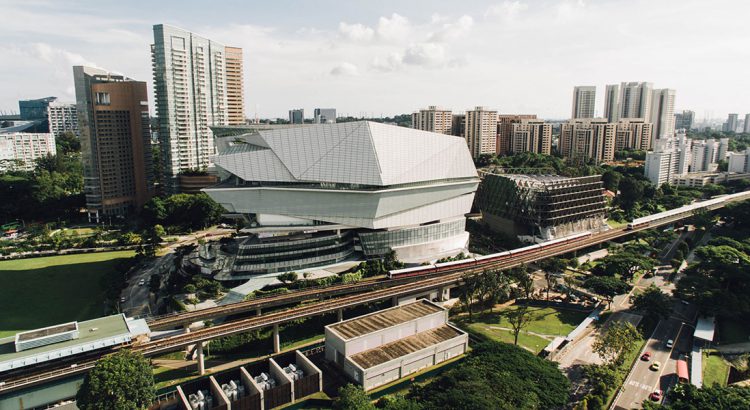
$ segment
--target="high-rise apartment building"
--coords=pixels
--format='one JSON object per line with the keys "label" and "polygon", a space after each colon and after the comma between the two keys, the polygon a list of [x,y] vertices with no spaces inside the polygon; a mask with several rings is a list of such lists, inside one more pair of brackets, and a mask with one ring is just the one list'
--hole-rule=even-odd
{"label": "high-rise apartment building", "polygon": [[674,184],[679,177],[688,173],[692,157],[691,146],[691,141],[683,132],[676,136],[660,139],[655,141],[654,151],[650,151],[646,155],[644,172],[646,176],[650,181],[658,186],[665,183]]}
{"label": "high-rise apartment building", "polygon": [[319,124],[327,124],[336,123],[336,118],[337,116],[335,108],[314,108],[314,123]]}
{"label": "high-rise apartment building", "polygon": [[464,136],[473,158],[476,159],[485,154],[496,154],[497,126],[498,119],[497,111],[489,110],[485,107],[481,106],[477,106],[474,110],[467,110],[465,114],[465,123]]}
{"label": "high-rise apartment building", "polygon": [[593,118],[595,111],[595,102],[596,86],[576,86],[574,88],[572,106],[572,119],[587,118]]}
{"label": "high-rise apartment building", "polygon": [[728,172],[741,173],[746,173],[750,172],[750,149],[747,149],[743,152],[738,153],[732,152],[728,153]]}
{"label": "high-rise apartment building", "polygon": [[646,122],[642,119],[622,119],[617,124],[615,147],[615,151],[619,151],[627,149],[647,151],[651,149],[652,129],[652,124]]}
{"label": "high-rise apartment building", "polygon": [[583,119],[571,120],[561,125],[561,130],[559,142],[559,150],[561,155],[569,158],[592,159],[598,162],[612,161],[614,157],[617,125],[613,123],[609,123],[606,119],[602,118],[600,119]]}
{"label": "high-rise apartment building", "polygon": [[303,124],[304,122],[304,109],[299,108],[301,109],[295,109],[289,110],[288,114],[289,118],[289,123],[292,124]]}
{"label": "high-rise apartment building", "polygon": [[225,46],[226,60],[226,88],[227,98],[228,120],[228,125],[240,125],[245,124],[246,120],[244,108],[244,74],[243,52],[241,48]]}
{"label": "high-rise apartment building", "polygon": [[38,133],[10,132],[8,133],[0,133],[0,171],[14,170],[31,171],[35,169],[36,163],[36,159],[45,157],[48,155],[55,155],[56,151],[55,137],[50,133]]}
{"label": "high-rise apartment building", "polygon": [[434,132],[442,134],[451,135],[452,127],[452,118],[453,118],[451,110],[445,109],[435,106],[430,106],[425,109],[421,109],[417,112],[412,113],[412,128],[427,131]]}
{"label": "high-rise apartment building", "polygon": [[746,114],[744,118],[743,131],[745,133],[750,133],[750,114]]}
{"label": "high-rise apartment building", "polygon": [[523,119],[533,120],[537,118],[537,116],[533,114],[509,115],[511,114],[498,114],[497,132],[496,153],[498,155],[504,155],[511,152],[511,140],[513,133],[514,125],[520,123]]}
{"label": "high-rise apartment building", "polygon": [[651,109],[651,113],[647,120],[653,124],[653,138],[656,139],[673,137],[675,134],[675,122],[674,109],[676,92],[672,89],[655,89],[652,94]]}
{"label": "high-rise apartment building", "polygon": [[[216,152],[211,126],[229,125],[229,97],[231,93],[235,109],[241,94],[237,94],[237,49],[230,49],[233,62],[229,62],[225,45],[172,26],[158,24],[153,27],[155,43],[151,45],[157,115],[159,120],[159,135],[164,174],[163,182],[168,193],[179,192],[179,175],[185,171],[206,170],[211,166],[210,159]],[[228,89],[228,64],[232,67],[232,93]]]}
{"label": "high-rise apartment building", "polygon": [[80,137],[78,126],[77,112],[75,103],[71,103],[51,102],[48,107],[48,118],[50,133],[59,138],[64,132],[71,132],[78,137]]}
{"label": "high-rise apartment building", "polygon": [[528,119],[524,119],[512,125],[512,135],[510,141],[510,153],[520,153],[527,152],[551,155],[552,125],[546,123],[542,120]]}
{"label": "high-rise apartment building", "polygon": [[653,96],[652,94],[653,84],[646,82],[623,82],[620,86],[619,118],[642,118],[649,122],[653,122],[651,118],[651,103]]}
{"label": "high-rise apartment building", "polygon": [[675,113],[675,130],[684,130],[688,131],[692,128],[695,116],[695,112],[688,110],[684,110],[680,113]]}
{"label": "high-rise apartment building", "polygon": [[738,125],[738,114],[736,113],[730,113],[727,120],[724,124],[723,130],[726,132],[736,132]]}
{"label": "high-rise apartment building", "polygon": [[154,191],[148,105],[146,83],[94,68],[74,65],[73,69],[82,152],[85,197],[90,220],[99,221],[102,216],[121,216],[139,208],[153,196]]}
{"label": "high-rise apartment building", "polygon": [[718,168],[718,162],[726,159],[728,152],[728,148],[729,138],[723,138],[719,140],[712,139],[704,140],[692,140],[690,167],[690,171],[693,172],[707,171],[712,172]]}
{"label": "high-rise apartment building", "polygon": [[452,114],[452,118],[451,135],[460,137],[465,138],[465,130],[466,122],[465,124],[466,116],[464,112],[460,114]]}
{"label": "high-rise apartment building", "polygon": [[604,113],[604,117],[606,117],[610,123],[616,122],[621,118],[619,117],[620,111],[620,89],[619,85],[615,84],[613,85],[607,85],[605,90]]}

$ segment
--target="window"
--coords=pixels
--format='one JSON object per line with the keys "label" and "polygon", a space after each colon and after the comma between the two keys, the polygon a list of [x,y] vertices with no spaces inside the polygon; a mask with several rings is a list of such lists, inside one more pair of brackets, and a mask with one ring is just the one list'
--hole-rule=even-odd
{"label": "window", "polygon": [[96,94],[96,105],[110,105],[110,93],[98,92]]}

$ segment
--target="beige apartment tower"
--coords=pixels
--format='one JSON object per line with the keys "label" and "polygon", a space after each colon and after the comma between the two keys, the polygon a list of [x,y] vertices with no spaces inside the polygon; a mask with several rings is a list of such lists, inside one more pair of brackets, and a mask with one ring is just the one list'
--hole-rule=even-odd
{"label": "beige apartment tower", "polygon": [[421,109],[417,112],[412,113],[412,128],[420,130],[433,132],[442,134],[451,135],[452,129],[452,118],[453,118],[451,110],[445,109],[435,106],[430,106],[425,109]]}
{"label": "beige apartment tower", "polygon": [[568,158],[572,158],[589,160],[593,160],[599,163],[614,160],[615,145],[617,125],[613,123],[609,123],[605,117],[598,119],[585,119],[571,120],[561,125],[561,131],[559,143],[559,150],[561,155]]}
{"label": "beige apartment tower", "polygon": [[228,110],[228,125],[241,125],[245,124],[244,99],[243,59],[243,52],[241,48],[225,46],[226,66],[227,102]]}
{"label": "beige apartment tower", "polygon": [[652,124],[647,122],[643,119],[622,119],[617,124],[617,128],[615,146],[615,151],[621,151],[626,149],[647,151],[651,149],[652,145],[652,136],[653,128]]}
{"label": "beige apartment tower", "polygon": [[547,124],[542,120],[523,119],[518,123],[513,124],[513,128],[510,146],[510,150],[512,154],[527,152],[551,155],[552,124]]}
{"label": "beige apartment tower", "polygon": [[514,124],[520,123],[522,120],[527,119],[532,120],[537,118],[537,116],[532,114],[511,115],[509,114],[500,114],[498,117],[497,130],[496,153],[498,155],[505,155],[511,153],[511,136],[512,138]]}
{"label": "beige apartment tower", "polygon": [[476,159],[485,154],[496,154],[497,132],[497,126],[498,120],[497,111],[489,110],[486,107],[478,106],[473,110],[467,110],[465,116],[465,124],[464,135],[473,158]]}

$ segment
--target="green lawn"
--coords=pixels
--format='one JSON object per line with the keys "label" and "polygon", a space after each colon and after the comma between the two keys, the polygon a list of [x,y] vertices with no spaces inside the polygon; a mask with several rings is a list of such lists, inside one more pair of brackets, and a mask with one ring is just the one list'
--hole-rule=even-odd
{"label": "green lawn", "polygon": [[103,315],[104,290],[101,285],[101,278],[114,269],[119,260],[132,257],[133,251],[108,252],[45,257],[0,261],[0,317],[0,337],[5,337],[20,331],[76,320],[85,320]]}
{"label": "green lawn", "polygon": [[711,386],[715,383],[726,387],[730,366],[719,354],[710,354],[703,352],[703,386]]}
{"label": "green lawn", "polygon": [[[571,332],[586,317],[588,313],[551,308],[529,307],[533,320],[519,333],[519,345],[537,353],[547,346],[554,336],[564,336]],[[508,343],[514,343],[513,331],[507,329],[512,328],[507,319],[505,313],[519,308],[516,306],[512,306],[497,312],[475,315],[473,322],[468,322],[468,317],[464,315],[459,322],[465,327],[473,332],[478,333],[493,339]],[[548,336],[543,337],[535,334]]]}
{"label": "green lawn", "polygon": [[623,221],[619,222],[612,220],[607,220],[607,223],[611,229],[615,229],[624,228],[628,223],[627,221]]}

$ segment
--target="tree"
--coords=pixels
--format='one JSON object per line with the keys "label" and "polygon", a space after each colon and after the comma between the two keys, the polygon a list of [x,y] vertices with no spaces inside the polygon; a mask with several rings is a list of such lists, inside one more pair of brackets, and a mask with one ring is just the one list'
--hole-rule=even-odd
{"label": "tree", "polygon": [[680,384],[668,394],[669,404],[659,407],[668,410],[691,410],[695,409],[708,410],[739,409],[746,409],[750,408],[750,388],[735,386],[722,387],[718,386],[698,388],[690,384]]}
{"label": "tree", "polygon": [[466,306],[469,316],[469,321],[473,321],[472,314],[472,308],[479,293],[480,287],[480,281],[477,274],[468,272],[462,276],[463,285],[461,288],[461,292],[459,296],[460,301]]}
{"label": "tree", "polygon": [[71,153],[77,153],[81,151],[81,144],[79,138],[69,131],[65,131],[59,136],[55,139],[57,151],[58,155],[63,155]]}
{"label": "tree", "polygon": [[596,293],[605,297],[610,305],[615,295],[627,293],[631,289],[630,285],[620,280],[613,277],[591,277],[584,282],[583,286],[586,288],[591,290]]}
{"label": "tree", "polygon": [[620,195],[617,195],[622,207],[628,214],[633,210],[635,205],[644,197],[644,187],[645,183],[631,176],[626,176],[620,180],[619,185]]}
{"label": "tree", "polygon": [[593,351],[600,355],[608,364],[615,366],[621,365],[628,353],[632,351],[637,346],[636,342],[640,340],[641,336],[637,330],[630,322],[624,321],[615,321],[610,323],[606,330],[597,334],[596,339],[593,345]]}
{"label": "tree", "polygon": [[534,289],[534,285],[533,278],[524,264],[519,267],[511,270],[511,274],[519,287],[521,288],[526,298],[529,299]]}
{"label": "tree", "polygon": [[553,288],[556,284],[557,286],[557,279],[553,274],[549,272],[545,272],[545,278],[547,286],[546,287],[546,299],[549,300],[549,293],[552,287]]}
{"label": "tree", "polygon": [[666,295],[657,287],[653,283],[646,289],[640,293],[633,295],[630,299],[634,309],[645,313],[646,317],[656,320],[668,318],[672,311],[672,304],[670,298]]}
{"label": "tree", "polygon": [[638,271],[647,271],[653,269],[655,262],[652,258],[625,251],[609,255],[601,261],[602,271],[608,276],[614,276],[618,274],[626,278],[632,278]]}
{"label": "tree", "polygon": [[567,404],[570,392],[570,383],[554,362],[547,361],[517,346],[495,342],[486,342],[475,345],[468,357],[455,367],[446,371],[424,386],[414,384],[406,397],[421,404],[424,409],[545,409],[560,408]]}
{"label": "tree", "polygon": [[707,229],[714,226],[718,217],[714,213],[703,208],[699,208],[694,211],[691,220],[693,224],[698,229],[706,230]]}
{"label": "tree", "polygon": [[349,383],[338,390],[339,396],[333,403],[333,410],[375,410],[376,408],[371,402],[369,397],[361,387]]}
{"label": "tree", "polygon": [[118,352],[98,360],[95,366],[86,376],[76,395],[76,404],[79,409],[84,410],[110,409],[115,410],[144,409],[153,403],[155,396],[155,390],[152,369],[148,361],[140,354],[127,349],[122,349]]}
{"label": "tree", "polygon": [[532,313],[526,305],[516,307],[516,309],[509,309],[504,314],[510,325],[514,336],[514,345],[518,345],[518,338],[521,330],[527,326],[533,319]]}
{"label": "tree", "polygon": [[616,193],[618,190],[618,188],[622,174],[613,170],[609,169],[602,174],[602,180],[604,188],[608,190]]}
{"label": "tree", "polygon": [[277,276],[277,279],[283,283],[291,283],[295,282],[298,278],[298,274],[295,272],[287,272],[281,274]]}

